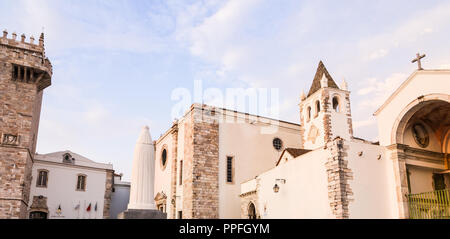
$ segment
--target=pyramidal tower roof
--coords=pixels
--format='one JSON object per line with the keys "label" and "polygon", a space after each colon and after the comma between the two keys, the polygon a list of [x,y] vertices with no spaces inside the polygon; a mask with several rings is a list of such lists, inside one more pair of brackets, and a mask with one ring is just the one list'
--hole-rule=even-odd
{"label": "pyramidal tower roof", "polygon": [[320,61],[314,78],[311,86],[307,96],[309,97],[311,95],[317,91],[321,88],[321,84],[320,82],[323,77],[324,74],[327,79],[328,79],[328,87],[333,88],[339,89],[338,85],[335,82],[327,70],[325,66],[322,61]]}

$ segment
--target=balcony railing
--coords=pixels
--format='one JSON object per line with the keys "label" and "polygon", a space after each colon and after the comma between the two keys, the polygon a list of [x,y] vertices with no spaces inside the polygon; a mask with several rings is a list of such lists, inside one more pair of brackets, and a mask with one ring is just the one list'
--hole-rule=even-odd
{"label": "balcony railing", "polygon": [[408,195],[408,199],[410,219],[450,219],[450,189],[443,190],[439,190],[435,191],[416,194],[412,194]]}

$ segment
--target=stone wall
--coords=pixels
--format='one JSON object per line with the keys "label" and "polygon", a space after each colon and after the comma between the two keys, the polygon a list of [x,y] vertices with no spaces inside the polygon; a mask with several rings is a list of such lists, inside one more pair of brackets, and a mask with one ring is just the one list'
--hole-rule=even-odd
{"label": "stone wall", "polygon": [[219,147],[218,143],[219,133],[219,124],[214,110],[205,108],[207,106],[193,105],[190,112],[185,119],[184,157],[183,164],[183,218],[219,218],[219,184],[218,180],[219,160]]}
{"label": "stone wall", "polygon": [[330,202],[330,206],[333,214],[338,219],[345,219],[349,218],[349,203],[354,200],[352,199],[353,193],[348,180],[353,180],[353,174],[350,168],[348,167],[347,152],[349,146],[344,144],[345,140],[337,138],[327,144],[327,148],[330,152],[330,156],[327,161],[325,165],[327,171],[328,179],[328,197]]}
{"label": "stone wall", "polygon": [[323,126],[324,132],[323,137],[324,135],[324,141],[323,141],[325,144],[331,140],[332,135],[331,128],[332,128],[330,110],[329,93],[330,93],[327,89],[323,89],[321,93],[321,100],[320,98],[321,105],[321,109],[323,112]]}
{"label": "stone wall", "polygon": [[16,40],[17,35],[13,33],[11,39],[7,37],[8,33],[4,31],[0,41],[0,157],[0,218],[27,218],[27,210],[30,191],[31,171],[36,144],[42,98],[42,90],[51,84],[52,67],[44,53],[44,38],[42,34],[39,40],[39,44],[34,44],[34,39],[30,39],[30,43],[25,42],[25,38],[23,34],[20,41]]}
{"label": "stone wall", "polygon": [[112,191],[114,184],[114,171],[110,171],[109,169],[106,173],[105,191],[104,200],[103,217],[104,219],[108,219],[110,215],[111,201],[112,195]]}

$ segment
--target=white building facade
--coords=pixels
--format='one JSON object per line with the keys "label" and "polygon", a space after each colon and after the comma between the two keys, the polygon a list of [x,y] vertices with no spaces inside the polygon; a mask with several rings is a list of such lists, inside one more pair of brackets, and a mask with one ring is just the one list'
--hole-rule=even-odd
{"label": "white building facade", "polygon": [[155,142],[155,200],[158,209],[166,212],[169,219],[188,218],[240,218],[241,210],[239,194],[240,194],[240,183],[253,178],[257,175],[274,167],[276,162],[284,147],[300,147],[300,126],[297,124],[205,105],[194,104],[182,118],[175,122],[172,128],[170,129]]}
{"label": "white building facade", "polygon": [[114,173],[112,164],[97,163],[78,154],[68,151],[64,151],[41,155],[36,154],[32,170],[32,179],[29,214],[31,218],[66,219],[98,219],[109,218],[109,214],[111,203],[111,196],[113,188],[113,177]]}
{"label": "white building facade", "polygon": [[350,94],[344,81],[339,88],[321,61],[310,90],[307,96],[302,97],[300,104],[301,138],[301,147],[286,149],[279,158],[275,168],[268,170],[241,184],[241,218],[450,218],[450,179],[449,175],[450,127],[450,70],[419,70],[413,73],[373,115],[377,116],[380,142],[376,143],[353,137],[350,103]]}

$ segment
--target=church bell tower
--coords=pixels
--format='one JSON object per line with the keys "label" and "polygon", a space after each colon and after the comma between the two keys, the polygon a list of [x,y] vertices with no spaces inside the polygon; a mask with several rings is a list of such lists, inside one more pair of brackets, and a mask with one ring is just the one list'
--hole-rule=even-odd
{"label": "church bell tower", "polygon": [[16,33],[12,33],[12,38],[8,38],[8,32],[5,30],[0,38],[0,161],[0,218],[27,218],[31,179],[31,173],[36,144],[42,100],[43,90],[51,84],[52,68],[50,61],[45,57],[44,44],[44,36],[42,33],[37,43],[34,42],[34,37],[30,37],[29,43],[25,41],[26,36],[22,34],[19,41]]}
{"label": "church bell tower", "polygon": [[308,149],[316,149],[323,146],[329,141],[337,137],[349,140],[353,135],[352,122],[350,106],[350,101],[348,88],[345,79],[339,88],[327,70],[322,61],[320,60],[316,73],[309,91],[307,95],[302,92],[299,106],[300,108],[300,116],[302,143],[303,148]]}

